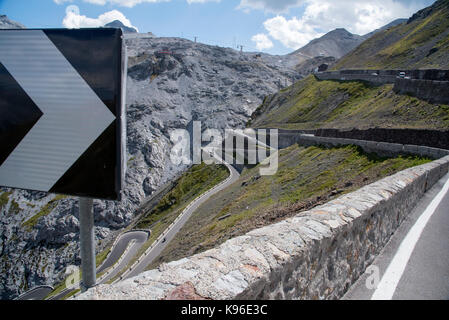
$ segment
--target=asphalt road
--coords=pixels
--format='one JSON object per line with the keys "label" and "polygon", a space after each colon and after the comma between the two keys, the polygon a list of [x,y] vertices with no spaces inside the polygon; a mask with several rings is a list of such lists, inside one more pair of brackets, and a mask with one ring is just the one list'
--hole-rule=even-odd
{"label": "asphalt road", "polygon": [[[181,213],[181,218],[170,228],[165,236],[165,241],[161,238],[149,253],[142,257],[139,263],[129,271],[124,273],[121,278],[124,279],[136,276],[145,270],[148,265],[160,254],[175,236],[188,220],[195,210],[212,196],[237,181],[240,175],[235,168],[228,164],[223,162],[230,172],[230,176],[225,182],[220,184],[215,188],[208,191],[193,202],[191,204],[188,208]],[[119,277],[115,282],[120,281]]]}
{"label": "asphalt road", "polygon": [[[110,261],[106,261],[99,269],[97,273],[101,272],[112,266],[114,267],[112,272],[107,275],[108,276],[103,277],[99,283],[104,283],[115,276],[117,274],[125,267],[126,267],[131,260],[137,253],[141,246],[147,241],[148,237],[148,233],[143,231],[134,231],[123,234],[114,248],[118,252],[112,257],[114,250],[111,253],[107,260],[111,257]],[[130,245],[126,254],[122,256],[128,245]],[[118,263],[116,263],[120,258],[121,256],[122,260]]]}
{"label": "asphalt road", "polygon": [[[140,248],[148,239],[148,233],[143,231],[131,231],[120,235],[118,239],[107,258],[97,270],[97,274],[107,270],[109,268],[113,267],[112,272],[106,276],[101,278],[98,284],[104,283],[116,275],[121,269],[125,267]],[[52,297],[51,300],[59,300],[61,299],[72,291],[71,289],[65,289],[58,294]],[[42,300],[49,292],[44,295],[41,295],[38,300]],[[130,246],[125,255],[123,255],[128,246]],[[121,258],[122,259],[119,263],[115,263]]]}
{"label": "asphalt road", "polygon": [[[400,226],[370,267],[348,291],[342,299],[349,300],[413,300],[417,299],[430,300],[449,300],[449,173],[437,183],[432,189],[428,191],[415,208]],[[376,268],[379,269],[378,286],[372,286]]]}
{"label": "asphalt road", "polygon": [[45,286],[39,286],[34,288],[19,296],[16,300],[43,300],[50,292],[54,290],[51,286],[47,286],[43,285]]}
{"label": "asphalt road", "polygon": [[[144,271],[147,266],[163,251],[168,244],[185,224],[196,209],[213,195],[237,181],[240,175],[236,169],[223,161],[230,173],[230,177],[225,182],[220,184],[212,190],[210,190],[197,199],[181,214],[181,218],[168,230],[164,238],[159,240],[158,242],[148,254],[144,256],[140,262],[131,270],[124,273],[117,281],[123,278],[129,278],[135,276]],[[113,266],[112,272],[102,277],[98,283],[105,283],[119,273],[128,264],[148,238],[148,234],[140,231],[135,231],[122,234],[107,258],[97,270],[98,274]],[[31,299],[43,300],[53,289],[41,288],[36,288],[24,294],[22,299],[27,300]],[[66,289],[50,299],[54,300],[59,300],[71,292],[71,289]],[[243,133],[242,137],[252,140],[257,143],[257,140]],[[221,161],[220,157],[214,153],[214,157]],[[270,148],[267,144],[260,145]],[[127,254],[123,255],[128,247]],[[116,263],[120,258],[120,262]]]}

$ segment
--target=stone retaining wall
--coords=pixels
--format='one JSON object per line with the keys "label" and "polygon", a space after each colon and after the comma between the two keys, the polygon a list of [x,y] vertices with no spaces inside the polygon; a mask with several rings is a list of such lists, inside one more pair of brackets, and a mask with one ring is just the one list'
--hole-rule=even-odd
{"label": "stone retaining wall", "polygon": [[397,69],[393,70],[365,69],[361,70],[353,69],[347,70],[331,71],[323,72],[319,72],[314,75],[321,77],[334,77],[336,78],[340,76],[345,77],[362,76],[368,76],[374,73],[381,77],[392,77],[389,79],[393,79],[392,84],[396,76],[401,72],[405,72],[407,77],[408,76],[413,79],[426,80],[445,81],[449,81],[449,70],[432,69],[428,69],[418,70],[420,69],[411,70]]}
{"label": "stone retaining wall", "polygon": [[113,285],[100,285],[79,296],[77,299],[339,299],[366,269],[387,242],[398,226],[414,207],[423,194],[448,172],[449,164],[449,156],[430,163],[408,169],[364,187],[354,192],[342,196],[325,204],[278,223],[254,230],[242,236],[228,240],[217,248],[177,261],[161,265],[159,269],[145,272],[138,276]]}
{"label": "stone retaining wall", "polygon": [[[309,134],[304,134],[299,130],[289,130],[279,129],[279,150],[290,146],[296,143],[303,146],[322,145],[328,147],[335,147],[343,145],[356,145],[361,147],[365,151],[369,153],[375,153],[381,156],[391,157],[399,154],[424,156],[436,159],[449,155],[449,150],[445,149],[423,146],[395,143],[372,141],[343,138],[336,138],[325,136],[316,136]],[[317,130],[317,134],[329,131],[330,134],[335,131],[332,129],[322,129]]]}
{"label": "stone retaining wall", "polygon": [[362,70],[351,69],[347,70],[336,71],[343,75],[354,74],[369,74],[376,73],[381,76],[392,76],[396,77],[400,72],[405,72],[407,76],[409,76],[414,79],[428,80],[445,81],[449,81],[449,70],[433,69],[425,69],[419,70],[421,69],[409,70],[400,69],[388,70],[370,70],[372,69]]}
{"label": "stone retaining wall", "polygon": [[449,150],[424,146],[410,145],[405,145],[397,143],[380,142],[350,139],[325,137],[306,135],[299,135],[297,144],[308,146],[315,145],[322,145],[328,147],[336,147],[342,145],[356,145],[361,147],[366,152],[371,153],[375,153],[381,156],[391,157],[399,154],[410,155],[417,155],[437,159],[449,155]]}
{"label": "stone retaining wall", "polygon": [[[100,285],[81,295],[77,299],[339,299],[364,271],[377,255],[406,216],[410,213],[424,193],[449,171],[449,155],[429,163],[407,169],[331,201],[278,223],[258,229],[227,241],[218,247],[190,257],[162,265],[158,269],[145,272],[138,276],[113,285]],[[289,142],[296,138],[303,144],[337,145],[351,143],[376,152],[391,152],[406,151],[431,154],[435,157],[448,154],[447,150],[423,147],[335,138],[319,137],[301,134],[291,134]]]}
{"label": "stone retaining wall", "polygon": [[[335,129],[319,129],[314,132],[316,136],[340,138],[353,139],[384,142],[419,145],[445,149],[449,149],[449,130],[408,129],[373,128],[372,128],[364,130],[354,129],[349,130]],[[289,134],[287,130],[285,134]],[[293,131],[292,132],[297,133],[297,131]]]}
{"label": "stone retaining wall", "polygon": [[321,72],[315,73],[315,77],[320,80],[356,81],[365,81],[371,84],[377,85],[394,84],[394,92],[401,94],[408,94],[432,103],[438,103],[449,104],[449,70],[403,70],[411,79],[396,78],[401,70],[342,70],[340,71]]}
{"label": "stone retaining wall", "polygon": [[336,71],[317,73],[314,74],[317,79],[322,80],[327,80],[350,81],[365,81],[375,85],[380,85],[396,83],[395,82],[397,74],[395,75],[373,75],[376,71],[374,70],[370,70],[370,73],[343,73],[339,71]]}
{"label": "stone retaining wall", "polygon": [[449,104],[449,81],[442,81],[407,79],[396,79],[394,88],[393,90],[395,93],[412,95],[418,98],[432,103],[436,103]]}

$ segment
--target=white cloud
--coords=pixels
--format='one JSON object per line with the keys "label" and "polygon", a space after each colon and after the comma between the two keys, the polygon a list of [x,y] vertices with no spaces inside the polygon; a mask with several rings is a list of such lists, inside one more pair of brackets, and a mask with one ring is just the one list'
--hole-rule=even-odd
{"label": "white cloud", "polygon": [[[104,5],[108,4],[126,7],[130,7],[130,8],[142,3],[152,3],[165,2],[169,2],[172,0],[83,0],[84,2],[97,5]],[[221,0],[186,0],[188,4],[196,3],[219,2],[221,2]],[[62,4],[66,2],[73,2],[73,0],[52,0],[57,4]]]}
{"label": "white cloud", "polygon": [[287,11],[290,7],[296,7],[302,5],[306,0],[241,0],[237,8],[242,10],[249,11],[252,9],[261,10],[265,10],[271,12],[279,13]]}
{"label": "white cloud", "polygon": [[80,14],[79,8],[75,5],[71,5],[66,8],[66,15],[63,20],[63,26],[67,28],[74,28],[97,27],[101,27],[110,22],[117,20],[121,21],[125,26],[130,27],[137,29],[136,27],[132,26],[131,22],[124,15],[124,14],[117,10],[108,11],[100,15],[96,18],[90,18]]}
{"label": "white cloud", "polygon": [[[142,3],[154,3],[165,2],[169,2],[172,0],[83,0],[84,2],[97,5],[104,5],[108,4],[126,7],[130,8]],[[217,3],[222,1],[220,0],[186,0],[188,4],[197,3],[217,2]],[[62,4],[68,2],[73,2],[73,0],[53,0],[57,5]]]}
{"label": "white cloud", "polygon": [[256,43],[256,48],[261,51],[265,49],[269,49],[273,47],[273,44],[266,34],[260,33],[261,34],[257,34],[252,37],[251,40]]}
{"label": "white cloud", "polygon": [[[362,35],[372,31],[385,25],[398,18],[407,18],[422,7],[416,2],[407,4],[394,0],[386,0],[382,1],[370,0],[341,0],[337,1],[329,0],[282,0],[283,6],[278,6],[279,11],[294,6],[304,5],[304,11],[301,17],[295,17],[288,19],[281,15],[268,19],[264,22],[264,26],[270,36],[274,39],[279,41],[285,46],[292,49],[297,49],[303,46],[312,40],[336,28],[344,28],[353,33]],[[248,7],[250,4],[252,9],[273,9],[275,1],[267,0],[241,0],[240,6],[244,5]]]}
{"label": "white cloud", "polygon": [[[169,2],[172,0],[82,0],[85,2],[95,4],[102,6],[106,4],[110,4],[119,6],[124,7],[132,8],[136,5],[143,3],[152,3],[165,2]],[[216,1],[214,0],[187,0],[189,3],[189,1],[194,2],[199,2]]]}
{"label": "white cloud", "polygon": [[73,2],[73,0],[52,0],[55,2],[53,3],[59,4],[57,5],[63,4],[67,2]]}
{"label": "white cloud", "polygon": [[219,2],[222,0],[186,0],[188,4],[197,3],[215,2]]}
{"label": "white cloud", "polygon": [[84,2],[85,2],[98,5],[105,5],[107,1],[108,0],[84,0]]}
{"label": "white cloud", "polygon": [[133,7],[138,4],[145,3],[149,3],[168,2],[172,0],[82,0],[85,2],[98,5],[102,5],[109,4],[121,6],[126,7]]}
{"label": "white cloud", "polygon": [[313,26],[307,24],[303,19],[299,19],[299,20],[295,17],[289,20],[282,16],[276,16],[276,17],[269,19],[264,22],[264,26],[267,31],[272,38],[277,40],[281,42],[285,47],[293,49],[297,49],[305,45],[312,40],[318,37],[322,36],[322,34],[314,29]]}

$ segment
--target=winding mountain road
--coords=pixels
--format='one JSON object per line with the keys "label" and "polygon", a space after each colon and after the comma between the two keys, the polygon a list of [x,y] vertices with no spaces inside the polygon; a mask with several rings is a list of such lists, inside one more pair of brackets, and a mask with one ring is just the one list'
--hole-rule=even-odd
{"label": "winding mountain road", "polygon": [[[188,205],[171,226],[168,227],[164,232],[136,263],[120,277],[114,282],[117,282],[123,279],[134,277],[144,271],[149,264],[160,254],[185,224],[198,207],[209,199],[213,195],[226,188],[239,179],[240,174],[235,168],[223,161],[222,163],[226,166],[230,173],[229,177],[221,183],[201,195]],[[214,157],[221,162],[222,159],[214,153]]]}
{"label": "winding mountain road", "polygon": [[37,286],[16,298],[15,300],[43,300],[48,294],[54,290],[54,288],[50,286],[42,285],[44,286]]}
{"label": "winding mountain road", "polygon": [[[133,277],[143,272],[146,268],[166,247],[188,220],[198,207],[208,200],[210,197],[229,186],[239,179],[240,175],[238,171],[232,166],[224,161],[217,153],[220,149],[210,147],[206,147],[202,149],[208,153],[212,151],[212,155],[219,163],[223,163],[227,168],[230,174],[228,178],[219,184],[204,193],[191,202],[176,219],[161,235],[139,259],[125,272],[118,278],[114,282]],[[97,270],[97,275],[107,270],[106,274],[101,275],[97,282],[99,284],[104,283],[115,277],[122,269],[126,267],[142,246],[148,240],[148,233],[143,231],[130,231],[119,236],[107,258]],[[52,291],[44,288],[40,289],[36,288],[34,291],[30,291],[23,295],[23,300],[35,299],[42,300]],[[68,295],[74,289],[65,289],[58,294],[49,298],[52,300],[58,300]],[[245,134],[240,135],[264,147],[270,148],[271,147]],[[240,149],[236,151],[240,154]]]}
{"label": "winding mountain road", "polygon": [[[97,275],[107,270],[107,273],[102,275],[97,281],[98,284],[104,283],[113,277],[128,264],[141,247],[147,240],[149,236],[149,233],[144,231],[130,231],[120,235],[117,239],[112,248],[111,251],[105,260],[97,270]],[[72,289],[65,289],[56,295],[51,297],[50,300],[60,300],[74,290]],[[43,300],[49,293],[42,290],[32,296],[39,300]],[[23,300],[29,300],[28,298]]]}
{"label": "winding mountain road", "polygon": [[113,266],[109,273],[103,276],[99,279],[98,283],[104,283],[119,273],[123,268],[127,266],[130,261],[137,253],[140,248],[148,239],[148,232],[140,231],[131,231],[122,235],[120,240],[115,246],[108,257],[103,264],[98,270],[97,273],[100,273],[109,268]]}

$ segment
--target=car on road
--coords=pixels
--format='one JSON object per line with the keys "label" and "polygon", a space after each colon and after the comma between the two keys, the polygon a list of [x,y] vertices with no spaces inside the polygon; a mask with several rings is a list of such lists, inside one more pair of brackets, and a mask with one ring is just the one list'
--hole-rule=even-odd
{"label": "car on road", "polygon": [[401,72],[398,74],[398,78],[405,78],[406,77],[406,73],[405,72]]}

